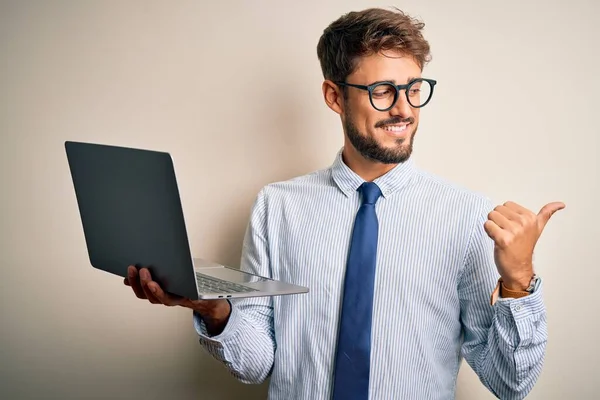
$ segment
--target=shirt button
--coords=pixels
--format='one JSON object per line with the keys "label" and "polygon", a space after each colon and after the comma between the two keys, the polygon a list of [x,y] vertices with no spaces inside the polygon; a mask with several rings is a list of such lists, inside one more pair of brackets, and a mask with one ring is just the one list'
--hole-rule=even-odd
{"label": "shirt button", "polygon": [[520,305],[516,305],[515,307],[515,311],[519,312],[520,310],[521,312],[522,306]]}

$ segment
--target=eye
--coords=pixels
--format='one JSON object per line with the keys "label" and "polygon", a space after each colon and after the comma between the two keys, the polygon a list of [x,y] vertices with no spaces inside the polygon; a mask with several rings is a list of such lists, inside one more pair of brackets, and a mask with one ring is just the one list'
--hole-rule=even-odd
{"label": "eye", "polygon": [[395,89],[389,85],[385,84],[386,85],[380,85],[373,89],[372,94],[373,98],[381,99],[384,98],[393,97],[395,94]]}
{"label": "eye", "polygon": [[373,91],[373,95],[376,97],[382,97],[389,96],[391,92],[390,90],[376,90],[378,91]]}
{"label": "eye", "polygon": [[410,96],[416,96],[420,94],[421,90],[422,82],[420,81],[416,81],[409,87],[408,94]]}

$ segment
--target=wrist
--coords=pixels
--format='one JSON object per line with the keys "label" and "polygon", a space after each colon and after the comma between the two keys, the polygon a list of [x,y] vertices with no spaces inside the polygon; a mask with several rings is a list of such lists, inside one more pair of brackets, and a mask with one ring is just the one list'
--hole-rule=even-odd
{"label": "wrist", "polygon": [[519,298],[527,296],[533,293],[537,280],[537,275],[533,274],[528,283],[524,288],[520,280],[511,281],[508,287],[503,277],[500,277],[496,286],[491,296],[490,303],[492,306],[499,297],[502,298]]}
{"label": "wrist", "polygon": [[504,286],[508,289],[512,291],[526,291],[529,287],[535,275],[532,265],[530,268],[525,268],[524,271],[516,275],[508,275],[510,274],[501,275],[501,279]]}
{"label": "wrist", "polygon": [[502,282],[503,286],[511,291],[524,291],[529,287],[532,277],[528,277],[530,278],[514,280],[516,279],[508,279],[502,278]]}
{"label": "wrist", "polygon": [[524,286],[520,281],[517,283],[511,285],[507,285],[503,280],[503,278],[499,278],[499,284],[501,288],[501,294],[506,294],[507,296],[502,295],[502,297],[519,297],[527,295],[533,292],[537,281],[537,275],[533,274],[527,285]]}
{"label": "wrist", "polygon": [[200,314],[205,321],[213,321],[217,322],[229,318],[231,311],[231,303],[227,300],[209,300],[202,303],[192,308],[199,314]]}
{"label": "wrist", "polygon": [[194,311],[199,313],[206,326],[207,331],[211,335],[216,335],[221,333],[224,329],[228,322],[232,312],[231,303],[227,300],[217,300],[211,309],[207,310],[206,307]]}

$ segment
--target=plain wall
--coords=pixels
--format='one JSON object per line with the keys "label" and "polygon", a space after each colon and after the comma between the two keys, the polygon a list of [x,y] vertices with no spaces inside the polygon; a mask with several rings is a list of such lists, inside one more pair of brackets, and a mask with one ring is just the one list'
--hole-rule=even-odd
{"label": "plain wall", "polygon": [[[65,140],[89,141],[170,151],[174,157],[194,253],[238,266],[243,235],[253,198],[263,185],[329,166],[343,141],[339,118],[325,106],[321,91],[322,78],[316,55],[316,43],[325,26],[345,12],[391,3],[352,0],[316,1],[13,1],[0,2],[0,297],[0,397],[8,399],[34,398],[265,399],[267,385],[249,386],[236,381],[198,345],[190,311],[153,305],[136,299],[120,278],[90,268],[63,144]],[[537,272],[544,277],[550,336],[545,368],[529,399],[598,398],[600,386],[598,330],[600,269],[597,260],[600,219],[598,215],[600,144],[598,126],[600,4],[597,0],[545,1],[409,1],[392,4],[426,21],[425,34],[432,47],[433,60],[423,74],[439,82],[432,102],[423,110],[414,155],[420,167],[503,202],[510,199],[536,211],[549,201],[564,201],[568,208],[554,215],[537,245],[535,257]],[[459,376],[457,399],[493,399],[465,362]]]}

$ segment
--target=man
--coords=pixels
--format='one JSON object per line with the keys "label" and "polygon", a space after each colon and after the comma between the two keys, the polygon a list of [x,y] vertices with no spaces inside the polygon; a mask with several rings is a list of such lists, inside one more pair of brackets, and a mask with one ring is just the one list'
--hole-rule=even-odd
{"label": "man", "polygon": [[565,206],[561,203],[546,204],[538,215],[510,201],[493,209],[486,199],[418,169],[410,158],[422,108],[430,101],[436,82],[422,76],[423,67],[429,60],[429,45],[420,32],[424,25],[399,11],[372,9],[346,14],[326,28],[316,48],[325,79],[322,87],[325,103],[342,118],[345,144],[330,168],[264,187],[256,198],[244,242],[240,269],[310,287],[310,294],[259,298],[236,301],[191,301],[166,295],[147,272],[131,267],[127,282],[139,297],[170,306],[177,305],[192,309],[200,343],[240,381],[258,384],[270,376],[269,399],[453,399],[457,373],[463,356],[489,390],[501,399],[521,399],[531,390],[540,373],[545,352],[547,329],[541,279],[534,274],[532,256],[535,244],[552,214]]}

